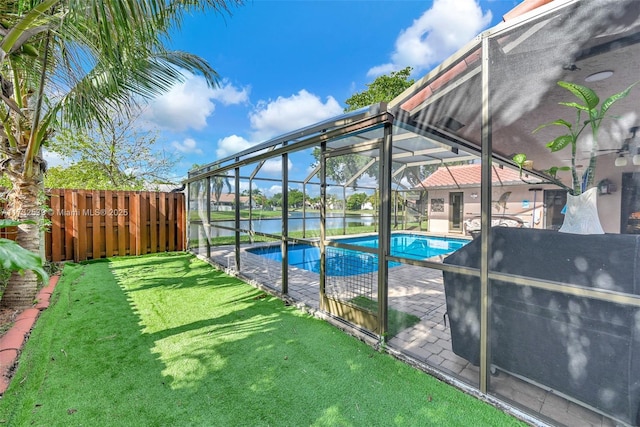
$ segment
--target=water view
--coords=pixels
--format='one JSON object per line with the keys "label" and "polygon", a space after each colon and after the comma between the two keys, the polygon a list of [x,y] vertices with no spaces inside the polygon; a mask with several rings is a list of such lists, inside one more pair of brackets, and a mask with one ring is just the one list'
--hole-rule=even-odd
{"label": "water view", "polygon": [[[372,226],[375,220],[373,214],[348,214],[345,218],[341,214],[329,213],[326,219],[326,227],[329,229],[337,229],[345,227]],[[288,223],[289,232],[302,232],[304,227],[307,231],[320,229],[320,215],[316,212],[312,213],[308,212],[305,219],[302,212],[290,212]],[[252,221],[252,230],[257,232],[273,234],[280,234],[282,231],[282,220],[278,217],[269,217],[259,218],[259,210]],[[222,229],[214,226],[219,226],[233,228],[236,223],[232,220],[212,222],[211,237],[218,237],[233,236],[233,231]],[[249,220],[240,220],[240,228],[249,230]]]}

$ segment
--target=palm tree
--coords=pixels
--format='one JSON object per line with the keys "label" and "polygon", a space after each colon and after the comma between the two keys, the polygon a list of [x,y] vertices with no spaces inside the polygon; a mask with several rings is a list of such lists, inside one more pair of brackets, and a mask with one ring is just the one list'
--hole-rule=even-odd
{"label": "palm tree", "polygon": [[216,204],[216,211],[219,210],[219,201],[222,194],[222,189],[226,186],[229,194],[232,190],[228,176],[224,173],[223,175],[214,175],[211,179],[211,185],[215,200]]}
{"label": "palm tree", "polygon": [[[39,197],[43,190],[42,179],[46,167],[41,150],[55,131],[62,128],[89,129],[93,126],[103,127],[109,123],[109,112],[113,110],[129,113],[140,98],[151,98],[169,90],[173,84],[185,78],[184,71],[202,75],[211,86],[217,84],[217,74],[206,61],[190,53],[168,50],[165,46],[172,29],[178,28],[186,13],[206,11],[228,12],[230,4],[240,4],[241,0],[3,0],[0,4],[0,128],[0,172],[7,175],[12,185],[8,198],[8,212],[13,220],[38,220],[42,218]],[[31,304],[37,288],[37,278],[32,272],[22,276],[14,275],[2,298],[2,304],[11,307],[21,307]],[[19,226],[17,241],[21,246],[37,253],[41,244],[38,224],[28,223]]]}

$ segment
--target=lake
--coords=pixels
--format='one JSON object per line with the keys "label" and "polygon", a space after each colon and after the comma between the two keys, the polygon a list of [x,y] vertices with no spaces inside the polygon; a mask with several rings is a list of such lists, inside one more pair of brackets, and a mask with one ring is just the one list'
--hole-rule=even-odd
{"label": "lake", "polygon": [[[355,214],[348,214],[345,218],[341,214],[329,213],[326,219],[326,227],[330,229],[337,229],[352,226],[372,226],[374,222],[373,214],[369,215]],[[320,229],[320,217],[319,213],[307,213],[305,222],[303,219],[303,212],[290,212],[288,222],[289,232],[303,232],[303,222],[307,231]],[[253,231],[271,234],[280,234],[282,231],[282,223],[281,218],[259,218],[259,211],[253,214],[257,217],[253,219]],[[212,223],[212,237],[216,237],[233,236],[234,232],[216,227],[216,225],[233,228],[235,225],[235,221],[216,221]],[[240,228],[245,229],[249,229],[249,220],[240,220]]]}

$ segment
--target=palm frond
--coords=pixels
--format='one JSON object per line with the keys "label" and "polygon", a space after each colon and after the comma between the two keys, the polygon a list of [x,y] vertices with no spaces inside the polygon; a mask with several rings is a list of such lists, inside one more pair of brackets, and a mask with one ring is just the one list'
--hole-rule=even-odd
{"label": "palm frond", "polygon": [[[12,72],[20,99],[25,101],[25,110],[36,121],[37,145],[30,145],[30,152],[36,152],[51,132],[46,127],[56,125],[87,129],[96,124],[100,127],[108,125],[113,111],[131,112],[137,98],[152,98],[167,92],[177,83],[185,80],[187,73],[202,75],[210,86],[216,86],[220,77],[204,59],[186,52],[168,50],[164,44],[170,39],[170,31],[181,24],[187,13],[209,10],[228,14],[231,5],[243,4],[238,0],[44,0],[29,10],[19,10],[23,2],[9,2],[0,8],[0,21],[14,25],[0,33],[0,48],[11,54],[11,61],[5,61],[0,73]],[[16,103],[9,99],[4,102],[15,109]],[[30,47],[23,52],[19,47],[26,44]],[[42,117],[43,127],[38,125],[38,117]]]}

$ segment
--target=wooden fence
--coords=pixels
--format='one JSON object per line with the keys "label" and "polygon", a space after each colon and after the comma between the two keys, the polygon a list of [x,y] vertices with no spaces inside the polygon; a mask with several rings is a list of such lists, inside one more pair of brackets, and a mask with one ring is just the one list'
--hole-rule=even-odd
{"label": "wooden fence", "polygon": [[[185,196],[180,193],[87,190],[47,189],[50,225],[50,229],[45,235],[45,252],[47,260],[55,262],[70,260],[79,261],[115,256],[138,255],[169,251],[183,251],[186,247]],[[11,239],[11,230],[2,234]]]}

